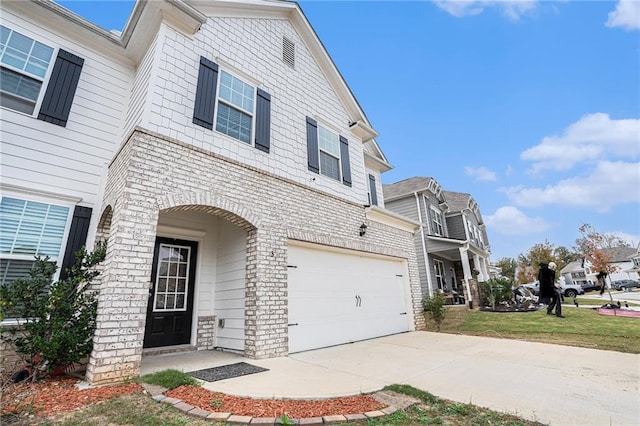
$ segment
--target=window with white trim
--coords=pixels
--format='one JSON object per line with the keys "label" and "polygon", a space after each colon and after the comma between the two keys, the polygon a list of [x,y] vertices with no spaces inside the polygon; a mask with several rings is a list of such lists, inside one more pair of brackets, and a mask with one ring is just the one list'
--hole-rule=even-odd
{"label": "window with white trim", "polygon": [[216,123],[216,130],[241,141],[249,144],[251,143],[252,127],[253,118],[255,113],[255,104],[256,88],[237,77],[221,69],[219,84]]}
{"label": "window with white trim", "polygon": [[340,179],[340,144],[339,135],[318,124],[318,145],[319,153],[320,173],[339,181]]}
{"label": "window with white trim", "polygon": [[18,111],[32,115],[37,102],[50,64],[54,49],[4,26],[0,26],[0,61],[1,65],[0,86],[0,105]]}
{"label": "window with white trim", "polygon": [[35,256],[49,256],[51,262],[58,263],[63,254],[63,244],[70,214],[69,207],[3,196],[0,200],[0,284],[8,283],[27,276],[29,271],[35,262]]}
{"label": "window with white trim", "polygon": [[442,221],[442,216],[441,212],[434,207],[430,205],[431,213],[431,218],[432,232],[439,236],[444,236]]}
{"label": "window with white trim", "polygon": [[445,289],[446,285],[445,283],[444,264],[441,260],[434,259],[434,268],[435,278],[437,285],[438,289],[443,290]]}

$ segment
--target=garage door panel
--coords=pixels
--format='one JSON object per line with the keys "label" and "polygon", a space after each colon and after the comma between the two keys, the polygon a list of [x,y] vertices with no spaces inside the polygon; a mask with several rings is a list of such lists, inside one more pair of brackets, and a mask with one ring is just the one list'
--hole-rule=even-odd
{"label": "garage door panel", "polygon": [[406,314],[404,265],[401,259],[367,255],[353,251],[333,251],[321,246],[289,246],[289,253],[289,339],[289,351],[294,352],[339,344],[406,331],[410,328]]}

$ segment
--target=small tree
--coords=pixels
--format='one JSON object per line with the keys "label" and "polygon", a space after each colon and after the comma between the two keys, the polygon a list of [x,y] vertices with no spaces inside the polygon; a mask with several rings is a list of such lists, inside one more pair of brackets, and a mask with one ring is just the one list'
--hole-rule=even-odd
{"label": "small tree", "polygon": [[496,305],[504,301],[511,300],[513,294],[512,291],[512,284],[510,280],[506,278],[494,278],[482,283],[483,302],[491,306],[494,311],[496,306]]}
{"label": "small tree", "polygon": [[512,258],[504,257],[496,261],[496,266],[501,270],[501,276],[508,278],[515,281],[516,270],[518,265],[516,260]]}
{"label": "small tree", "polygon": [[584,224],[578,229],[583,236],[576,240],[576,246],[583,256],[584,261],[590,263],[592,269],[598,272],[597,277],[602,280],[602,286],[607,288],[611,303],[613,305],[613,298],[610,291],[610,286],[606,286],[606,277],[619,270],[618,266],[612,263],[612,254],[607,249],[619,246],[628,246],[628,244],[616,236],[609,234],[602,234],[596,231],[594,227],[588,224]]}
{"label": "small tree", "polygon": [[34,382],[60,368],[66,368],[83,359],[92,350],[97,311],[97,298],[95,292],[90,289],[90,282],[100,274],[93,267],[104,259],[106,252],[106,244],[99,244],[97,250],[88,254],[83,247],[76,255],[76,264],[69,270],[66,278],[52,283],[57,266],[47,258],[36,257],[36,261],[28,277],[4,284],[0,288],[0,316],[5,317],[10,316],[18,319],[19,325],[8,327],[2,330],[2,340],[12,345],[17,353],[22,356]]}
{"label": "small tree", "polygon": [[442,293],[438,291],[434,295],[433,297],[425,296],[422,301],[423,305],[424,311],[429,313],[431,319],[435,322],[437,331],[440,331],[441,324],[444,319],[446,311],[445,305],[446,301],[445,297]]}

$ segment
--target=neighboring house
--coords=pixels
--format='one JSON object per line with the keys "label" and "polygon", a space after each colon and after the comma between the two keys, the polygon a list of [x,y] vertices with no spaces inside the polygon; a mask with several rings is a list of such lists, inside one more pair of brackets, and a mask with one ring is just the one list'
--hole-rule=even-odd
{"label": "neighboring house", "polygon": [[[616,268],[615,272],[608,275],[607,280],[613,281],[625,279],[639,279],[640,275],[638,266],[640,263],[640,254],[637,249],[620,246],[622,247],[606,248],[602,250],[611,256],[611,265]],[[560,272],[568,283],[579,284],[584,284],[588,282],[596,283],[598,271],[593,270],[592,266],[588,261],[584,262],[580,260],[571,262],[564,267]]]}
{"label": "neighboring house", "polygon": [[612,281],[627,279],[639,279],[640,275],[637,270],[634,270],[634,256],[638,256],[638,250],[631,247],[619,246],[621,247],[617,247],[604,249],[605,252],[611,256],[611,260],[610,264],[616,267],[617,271],[610,274],[608,278]]}
{"label": "neighboring house", "polygon": [[104,383],[138,375],[144,348],[225,349],[253,358],[264,358],[422,328],[424,324],[420,298],[420,283],[413,235],[419,224],[385,209],[380,174],[391,167],[374,138],[378,136],[296,2],[262,0],[201,2],[172,0],[138,1],[122,34],[106,31],[48,0],[2,2],[2,136],[0,213],[2,232],[0,256],[3,283],[25,274],[36,254],[47,255],[62,268],[70,266],[76,249],[107,238],[107,255],[100,278],[97,329],[86,375],[91,383]]}
{"label": "neighboring house", "polygon": [[564,277],[567,284],[585,285],[589,283],[594,283],[597,281],[588,264],[589,263],[585,264],[582,260],[573,261],[564,266],[560,271],[560,275]]}
{"label": "neighboring house", "polygon": [[639,243],[634,253],[633,253],[628,257],[631,261],[632,263],[632,267],[627,269],[626,272],[630,274],[631,277],[634,272],[636,274],[634,279],[640,279],[640,243]]}
{"label": "neighboring house", "polygon": [[431,296],[437,290],[448,292],[455,291],[466,296],[467,300],[472,300],[471,293],[470,280],[485,281],[490,278],[488,264],[490,252],[486,230],[477,204],[469,194],[444,191],[435,179],[428,177],[415,177],[384,186],[385,207],[421,224],[420,229],[415,236],[415,241],[422,294]]}

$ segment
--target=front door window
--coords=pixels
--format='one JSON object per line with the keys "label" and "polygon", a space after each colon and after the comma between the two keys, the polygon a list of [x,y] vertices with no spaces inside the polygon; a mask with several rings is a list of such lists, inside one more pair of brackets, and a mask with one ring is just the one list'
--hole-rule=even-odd
{"label": "front door window", "polygon": [[151,280],[152,285],[149,302],[145,332],[144,347],[153,347],[177,345],[190,343],[193,311],[193,305],[195,282],[195,271],[197,255],[197,242],[164,238],[157,238],[155,246]]}
{"label": "front door window", "polygon": [[159,256],[155,290],[155,302],[154,311],[184,311],[187,309],[186,302],[188,294],[188,290],[187,283],[189,275],[190,263],[190,254],[191,248],[175,245],[165,244],[161,244]]}

